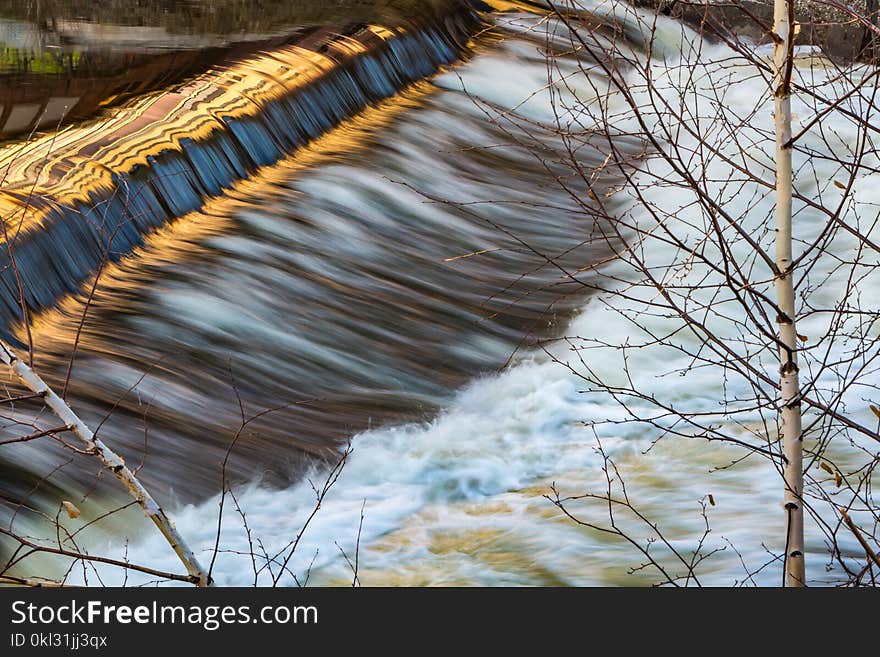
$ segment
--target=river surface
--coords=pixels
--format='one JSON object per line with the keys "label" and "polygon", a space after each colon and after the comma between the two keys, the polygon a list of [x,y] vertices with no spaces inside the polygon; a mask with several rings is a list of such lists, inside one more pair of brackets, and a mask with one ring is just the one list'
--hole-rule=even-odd
{"label": "river surface", "polygon": [[[219,584],[345,585],[353,579],[349,560],[357,553],[360,583],[367,585],[618,585],[656,582],[631,545],[570,521],[545,498],[554,483],[564,495],[604,489],[603,459],[588,421],[621,414],[615,403],[587,394],[567,335],[614,342],[633,329],[590,291],[590,274],[564,275],[607,259],[609,246],[596,237],[594,219],[558,188],[566,174],[542,49],[553,43],[539,15],[494,14],[459,60],[371,105],[283,159],[249,173],[198,208],[162,226],[104,268],[93,294],[89,285],[34,313],[32,329],[37,369],[61,386],[76,344],[69,388],[70,403],[118,450],[162,500],[205,562],[211,562],[218,530],[221,536],[212,574]],[[684,552],[697,546],[704,522],[700,502],[712,493],[710,549],[722,550],[701,565],[702,584],[776,584],[778,567],[756,571],[778,551],[782,513],[757,513],[779,508],[778,478],[770,464],[751,458],[724,470],[738,454],[727,447],[668,438],[645,455],[655,436],[643,428],[624,426],[601,436],[644,513],[660,524],[673,545]],[[13,503],[28,491],[28,505],[54,510],[61,498],[75,501],[89,520],[126,500],[106,484],[93,491],[96,467],[87,460],[29,442],[3,454],[4,496]],[[130,508],[95,524],[82,538],[91,550],[178,571],[174,556]],[[284,569],[279,566],[315,506],[315,494],[348,444],[352,451]],[[148,582],[147,576],[77,565],[68,576],[92,584]],[[695,375],[675,381],[679,398],[703,404],[713,383]],[[655,386],[664,355],[639,354],[644,386]],[[599,167],[607,155],[601,143],[587,140],[577,157],[584,167]],[[593,69],[591,83],[572,82],[581,101],[595,95],[603,76]],[[19,511],[18,528],[40,533],[40,514]],[[808,564],[822,570],[824,545],[812,535]],[[667,50],[677,49],[682,30],[669,19]],[[599,173],[596,188],[611,189],[620,181]],[[232,487],[219,522],[221,481]],[[604,509],[584,506],[583,517],[601,521]],[[28,336],[13,316],[13,335],[24,345]],[[34,558],[31,563],[62,572],[65,566]],[[54,485],[34,484],[51,471]],[[284,32],[274,25],[261,38]]]}

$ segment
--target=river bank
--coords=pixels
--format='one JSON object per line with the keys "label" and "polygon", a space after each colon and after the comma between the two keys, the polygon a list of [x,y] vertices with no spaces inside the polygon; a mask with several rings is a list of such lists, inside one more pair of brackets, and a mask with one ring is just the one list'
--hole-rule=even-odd
{"label": "river bank", "polygon": [[[760,44],[772,44],[773,0],[745,0],[697,2],[685,0],[634,0],[634,4],[641,8],[654,10],[663,15],[679,19],[711,40],[724,40],[745,36]],[[795,4],[795,20],[799,26],[795,39],[796,45],[814,45],[820,47],[828,57],[841,61],[865,60],[873,57],[870,28],[857,18],[856,14],[871,17],[872,5],[876,23],[877,4],[871,0],[860,0],[846,4],[852,11],[831,6],[821,1],[797,0]]]}

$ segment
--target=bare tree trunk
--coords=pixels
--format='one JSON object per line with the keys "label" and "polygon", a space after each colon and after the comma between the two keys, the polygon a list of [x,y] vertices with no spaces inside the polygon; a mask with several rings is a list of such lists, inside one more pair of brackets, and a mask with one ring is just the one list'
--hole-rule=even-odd
{"label": "bare tree trunk", "polygon": [[146,516],[152,520],[166,539],[190,575],[191,581],[199,586],[210,586],[208,574],[199,563],[193,552],[177,530],[174,524],[151,495],[125,464],[122,458],[96,437],[92,432],[64,401],[23,361],[18,358],[8,345],[0,341],[0,360],[9,367],[28,389],[42,396],[46,404],[66,426],[85,446],[88,452],[97,456],[108,470],[112,472],[125,486],[133,498],[142,508]]}
{"label": "bare tree trunk", "polygon": [[791,80],[793,61],[793,0],[774,0],[774,97],[776,145],[776,265],[778,269],[776,281],[780,351],[781,416],[783,449],[784,457],[785,505],[787,525],[785,565],[785,586],[805,586],[803,490],[803,447],[801,417],[801,405],[797,356],[798,338],[795,325],[795,302],[792,267],[792,213]]}

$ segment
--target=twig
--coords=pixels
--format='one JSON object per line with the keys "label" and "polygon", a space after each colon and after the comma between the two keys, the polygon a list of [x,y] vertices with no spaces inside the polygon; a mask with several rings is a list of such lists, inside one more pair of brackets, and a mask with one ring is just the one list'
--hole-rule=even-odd
{"label": "twig", "polygon": [[34,393],[43,395],[47,405],[65,424],[68,430],[78,437],[85,446],[87,452],[98,457],[106,468],[119,479],[166,539],[185,567],[193,582],[201,586],[211,586],[211,580],[198,561],[193,552],[165,512],[125,464],[122,458],[102,442],[72,410],[25,362],[18,358],[5,342],[0,341],[0,360],[11,369],[23,384]]}
{"label": "twig", "polygon": [[880,557],[873,550],[864,537],[861,532],[844,509],[841,509],[840,511],[846,525],[853,534],[864,550],[869,559],[875,563],[880,568]]}

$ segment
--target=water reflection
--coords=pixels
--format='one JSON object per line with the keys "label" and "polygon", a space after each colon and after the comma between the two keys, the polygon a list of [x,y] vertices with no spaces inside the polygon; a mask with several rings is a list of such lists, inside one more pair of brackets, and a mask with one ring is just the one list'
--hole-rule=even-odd
{"label": "water reflection", "polygon": [[[79,349],[70,391],[77,407],[132,462],[146,462],[140,474],[159,489],[195,500],[216,490],[218,466],[240,422],[236,393],[250,412],[276,408],[252,424],[230,457],[229,476],[281,483],[297,478],[311,455],[331,454],[353,432],[391,420],[431,417],[453,391],[474,375],[501,367],[524,339],[551,334],[589,290],[560,274],[605,256],[602,239],[595,245],[592,219],[549,180],[560,173],[557,135],[528,116],[502,126],[486,120],[485,110],[463,90],[455,72],[432,84],[424,82],[332,131],[310,147],[249,179],[151,237],[143,248],[105,271],[81,334],[79,324],[84,296],[70,297],[57,310],[39,315],[34,326],[40,370],[60,379],[78,336]],[[520,37],[472,73],[476,80],[506,80],[513,68],[539,76],[543,65],[538,42]],[[55,477],[76,491],[90,485],[92,473],[72,465]],[[511,108],[523,101],[519,90],[511,88],[506,99],[481,82],[493,100]],[[585,144],[581,151],[585,166],[600,166],[605,153]],[[25,445],[14,453],[33,469],[35,445]],[[534,152],[544,153],[546,166],[536,166]],[[526,149],[511,143],[513,135],[531,145]],[[105,419],[107,399],[114,400],[112,415]]]}
{"label": "water reflection", "polygon": [[294,42],[316,29],[329,27],[344,32],[364,21],[394,23],[418,18],[447,2],[434,1],[417,3],[400,0],[335,1],[331,2],[265,0],[257,3],[236,0],[172,2],[158,0],[89,2],[40,0],[7,0],[0,10],[0,140],[29,135],[33,130],[48,130],[93,116],[103,109],[140,94],[176,83],[210,67],[229,63],[263,50]]}
{"label": "water reflection", "polygon": [[449,3],[443,0],[282,0],[109,0],[4,0],[0,18],[36,26],[47,42],[55,41],[57,45],[73,42],[97,46],[102,40],[138,42],[149,48],[177,35],[196,35],[203,38],[222,37],[238,38],[242,35],[277,33],[285,31],[291,26],[350,24],[361,22],[396,22],[409,18],[422,17]]}
{"label": "water reflection", "polygon": [[[35,248],[18,248],[32,305],[38,368],[56,386],[63,386],[71,353],[78,353],[67,397],[83,418],[117,449],[164,502],[202,500],[218,491],[220,463],[228,456],[226,479],[287,485],[360,430],[406,420],[431,419],[470,378],[501,368],[522,343],[552,335],[589,292],[588,275],[579,283],[561,274],[606,257],[606,245],[588,212],[560,191],[553,177],[566,174],[547,98],[533,92],[546,77],[543,38],[500,33],[478,37],[479,57],[434,79],[411,84],[467,50],[446,38],[455,22],[403,41],[404,31],[361,26],[346,36],[313,30],[311,49],[279,49],[196,78],[180,88],[138,98],[103,123],[83,124],[37,140],[23,160],[15,162],[4,194],[13,206],[28,196],[27,182],[39,172],[41,195],[27,203],[33,221],[23,233]],[[0,466],[0,497],[38,510],[19,512],[17,523],[39,523],[39,509],[55,508],[59,495],[76,500],[85,518],[97,516],[122,494],[96,477],[93,460],[39,439],[5,450]],[[78,284],[93,270],[94,235],[73,232],[83,227],[106,228],[111,217],[138,239],[125,237],[94,293]],[[156,202],[116,205],[112,193],[104,202],[75,204],[76,196],[137,185],[150,190]],[[597,169],[595,188],[616,184],[602,166],[606,153],[586,136],[579,150],[584,166]],[[20,434],[24,422],[45,423],[21,403],[4,421],[5,435]],[[253,420],[229,452],[242,421],[242,410],[248,416],[270,410]],[[5,298],[7,317],[14,317],[14,286]],[[444,482],[440,467],[423,475]],[[459,442],[478,444],[463,428]],[[578,94],[594,93],[586,80]]]}
{"label": "water reflection", "polygon": [[471,10],[450,14],[444,23],[409,29],[362,25],[345,35],[326,28],[313,31],[294,46],[280,47],[229,66],[213,68],[178,87],[141,96],[102,120],[51,133],[28,142],[26,150],[14,145],[0,150],[0,167],[5,185],[0,192],[0,215],[14,235],[14,256],[19,267],[11,267],[13,254],[7,250],[0,261],[10,263],[0,271],[0,320],[22,319],[21,298],[34,310],[52,305],[61,294],[74,292],[105,260],[117,258],[142,241],[144,235],[164,223],[201,207],[208,197],[219,195],[233,183],[286,156],[359,111],[452,62],[467,51],[468,35],[482,24]]}

